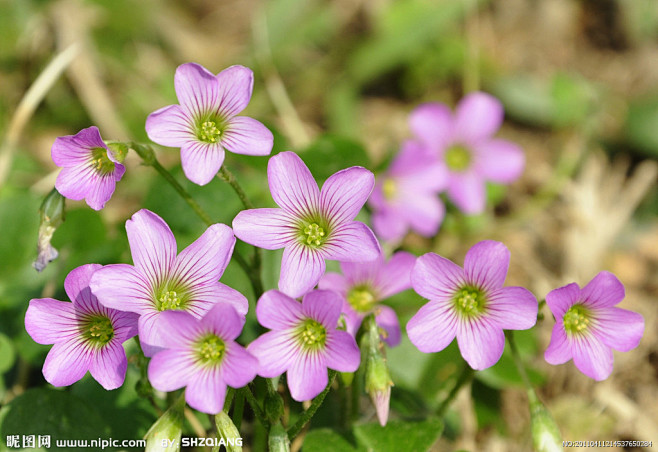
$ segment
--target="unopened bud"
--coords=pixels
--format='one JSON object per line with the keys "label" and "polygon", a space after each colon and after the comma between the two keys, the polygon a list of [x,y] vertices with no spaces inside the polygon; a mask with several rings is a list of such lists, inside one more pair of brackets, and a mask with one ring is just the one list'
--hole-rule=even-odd
{"label": "unopened bud", "polygon": [[290,441],[286,431],[283,427],[279,421],[271,427],[268,440],[269,452],[290,452]]}
{"label": "unopened bud", "polygon": [[529,393],[531,417],[531,428],[534,447],[536,452],[557,452],[563,450],[562,443],[562,439],[557,424],[545,406],[539,401],[534,393]]}
{"label": "unopened bud", "polygon": [[158,451],[176,452],[180,450],[185,403],[184,392],[178,399],[151,427],[145,436],[147,442],[145,452],[160,452]]}
{"label": "unopened bud", "polygon": [[369,316],[364,322],[364,326],[366,329],[362,338],[362,348],[364,353],[365,365],[365,387],[366,391],[370,396],[375,407],[380,425],[385,426],[388,420],[391,389],[393,382],[390,375],[386,361],[384,344],[381,340],[379,329],[373,316]]}
{"label": "unopened bud", "polygon": [[280,395],[276,392],[269,392],[265,398],[264,405],[265,414],[267,418],[271,423],[275,423],[282,417],[284,410],[284,404],[282,399]]}
{"label": "unopened bud", "polygon": [[129,148],[127,144],[120,142],[107,142],[106,144],[110,150],[115,160],[119,163],[123,163],[127,155]]}
{"label": "unopened bud", "polygon": [[[215,422],[219,437],[225,441],[220,441],[226,448],[226,452],[242,452],[242,438],[237,428],[231,419],[225,411],[220,411],[215,417]],[[212,451],[219,451],[220,449],[219,445]]]}
{"label": "unopened bud", "polygon": [[45,269],[50,262],[57,258],[58,252],[50,243],[53,235],[57,227],[63,223],[65,214],[65,198],[54,188],[44,199],[40,207],[40,225],[38,233],[37,254],[37,258],[33,263],[33,267],[40,272]]}

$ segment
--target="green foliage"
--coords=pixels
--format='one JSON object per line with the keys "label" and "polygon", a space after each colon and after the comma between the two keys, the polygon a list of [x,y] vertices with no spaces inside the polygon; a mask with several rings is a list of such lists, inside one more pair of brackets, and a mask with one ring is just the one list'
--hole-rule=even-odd
{"label": "green foliage", "polygon": [[441,420],[434,418],[429,419],[417,422],[405,421],[389,421],[385,427],[383,427],[376,423],[355,425],[354,429],[354,433],[359,442],[365,446],[370,450],[374,450],[382,452],[395,452],[403,450],[414,451],[421,451],[428,450],[440,436],[443,429],[443,424]]}
{"label": "green foliage", "polygon": [[625,125],[625,134],[628,141],[633,147],[645,154],[654,158],[658,158],[658,96],[654,95],[646,98],[635,100],[630,104]]}

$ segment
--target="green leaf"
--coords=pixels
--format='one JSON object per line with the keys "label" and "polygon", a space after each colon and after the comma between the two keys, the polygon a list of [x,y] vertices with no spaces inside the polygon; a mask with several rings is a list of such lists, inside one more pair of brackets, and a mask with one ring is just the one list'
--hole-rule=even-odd
{"label": "green leaf", "polygon": [[355,426],[354,431],[358,441],[370,450],[381,452],[418,451],[427,451],[434,444],[441,434],[443,429],[443,425],[442,421],[436,418],[431,418],[426,420],[418,422],[398,421],[390,421],[385,427],[381,427],[378,423],[364,424]]}
{"label": "green leaf", "polygon": [[4,373],[11,369],[14,363],[15,359],[15,352],[14,347],[10,338],[0,332],[0,374]]}
{"label": "green leaf", "polygon": [[365,149],[360,143],[350,139],[330,134],[326,134],[321,136],[305,150],[299,154],[309,168],[316,180],[321,181],[326,179],[333,174],[343,169],[354,166],[361,166],[368,167],[371,163]]}
{"label": "green leaf", "polygon": [[67,439],[96,439],[109,436],[109,430],[105,425],[99,413],[84,401],[67,392],[42,388],[28,390],[0,410],[0,452],[13,451],[18,449],[8,449],[5,442],[8,435],[32,435],[51,436],[51,448],[47,448],[23,449],[33,451],[65,451],[71,449],[66,447],[57,447],[55,441]]}
{"label": "green leaf", "polygon": [[28,266],[32,260],[36,258],[37,235],[39,223],[39,210],[40,199],[27,193],[17,193],[0,198],[0,223],[2,227],[2,240],[0,240],[0,274],[3,279],[8,279],[20,271],[24,266]]}
{"label": "green leaf", "polygon": [[308,432],[304,439],[302,450],[304,452],[323,452],[327,451],[338,452],[357,452],[365,450],[361,447],[356,447],[350,443],[347,439],[330,429],[326,428],[314,429]]}
{"label": "green leaf", "polygon": [[629,143],[635,148],[654,158],[658,157],[658,96],[655,95],[648,98],[639,100],[631,103],[628,110],[625,127],[625,134]]}

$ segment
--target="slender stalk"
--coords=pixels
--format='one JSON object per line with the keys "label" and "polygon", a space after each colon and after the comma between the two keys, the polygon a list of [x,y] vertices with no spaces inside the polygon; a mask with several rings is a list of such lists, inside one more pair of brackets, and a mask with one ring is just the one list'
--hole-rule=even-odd
{"label": "slender stalk", "polygon": [[243,416],[244,408],[244,399],[245,401],[244,395],[242,391],[236,391],[234,401],[233,413],[232,418],[234,424],[238,430],[240,429]]}
{"label": "slender stalk", "polygon": [[529,393],[532,392],[535,399],[536,399],[536,395],[533,387],[530,381],[521,358],[513,333],[514,332],[509,330],[504,332],[510,345],[510,349],[515,364],[525,386]]}
{"label": "slender stalk", "polygon": [[317,410],[322,404],[332,385],[337,375],[337,371],[331,370],[329,372],[329,382],[323,391],[313,399],[311,406],[302,414],[300,418],[293,426],[288,429],[288,436],[291,441],[297,436],[311,419]]}
{"label": "slender stalk", "polygon": [[237,194],[246,209],[252,209],[255,207],[251,202],[233,174],[223,165],[220,169],[218,173],[218,177],[229,184]]}
{"label": "slender stalk", "polygon": [[461,372],[457,378],[457,381],[451,390],[448,395],[441,403],[436,411],[438,417],[443,417],[461,389],[464,386],[469,383],[472,379],[474,375],[474,370],[465,362]]}
{"label": "slender stalk", "polygon": [[267,430],[269,430],[270,425],[265,416],[265,414],[250,389],[248,385],[239,390],[239,393],[243,394],[255,415],[259,421],[264,427]]}

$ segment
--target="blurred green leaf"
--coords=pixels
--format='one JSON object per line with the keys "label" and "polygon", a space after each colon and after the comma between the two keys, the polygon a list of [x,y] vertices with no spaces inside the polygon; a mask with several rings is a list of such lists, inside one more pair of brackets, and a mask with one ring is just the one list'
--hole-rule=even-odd
{"label": "blurred green leaf", "polygon": [[22,270],[25,266],[29,266],[31,262],[36,256],[37,235],[39,223],[39,216],[38,211],[41,200],[36,196],[26,193],[7,193],[0,198],[0,223],[2,227],[2,240],[0,240],[0,279],[9,279]]}
{"label": "blurred green leaf", "polygon": [[483,384],[475,379],[471,387],[471,391],[474,403],[474,407],[479,428],[483,428],[494,425],[500,429],[504,427],[504,421],[501,412],[501,396],[500,391]]}
{"label": "blurred green leaf", "polygon": [[389,421],[384,428],[377,423],[357,425],[354,428],[354,432],[359,442],[366,446],[370,450],[381,452],[418,451],[424,451],[429,450],[439,437],[443,429],[443,424],[441,420],[435,418],[431,418],[426,420],[417,422],[399,421]]}
{"label": "blurred green leaf", "polygon": [[367,168],[371,163],[365,149],[359,142],[346,138],[329,134],[321,136],[305,150],[299,154],[309,168],[314,177],[319,182],[326,179],[333,174],[348,167],[357,166],[362,166]]}
{"label": "blurred green leaf", "polygon": [[323,452],[327,451],[338,452],[352,452],[365,451],[365,449],[361,447],[355,447],[345,438],[334,431],[326,428],[310,430],[305,436],[302,449],[303,452]]}
{"label": "blurred green leaf", "polygon": [[652,157],[658,158],[658,95],[654,95],[646,98],[636,100],[629,105],[625,127],[625,134],[628,141],[632,146]]}
{"label": "blurred green leaf", "polygon": [[15,359],[15,350],[11,340],[4,334],[0,333],[0,375],[6,372],[11,369],[14,363]]}

